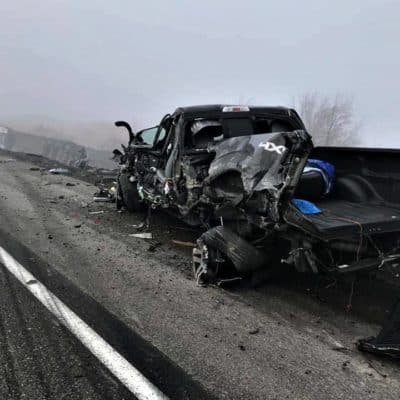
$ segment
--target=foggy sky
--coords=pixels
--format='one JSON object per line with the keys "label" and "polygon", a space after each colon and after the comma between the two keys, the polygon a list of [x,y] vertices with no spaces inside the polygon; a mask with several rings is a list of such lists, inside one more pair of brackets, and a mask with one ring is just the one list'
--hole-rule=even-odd
{"label": "foggy sky", "polygon": [[68,120],[113,120],[124,118],[142,125],[157,123],[164,113],[172,111],[176,106],[216,102],[291,105],[294,98],[308,91],[319,91],[325,94],[344,92],[354,97],[357,114],[362,121],[362,133],[367,144],[399,146],[400,66],[400,1],[338,0],[331,2],[320,0],[288,1],[249,0],[245,1],[207,0],[198,1],[150,0],[145,1],[124,0],[14,0],[0,2],[0,119],[23,116],[43,116]]}

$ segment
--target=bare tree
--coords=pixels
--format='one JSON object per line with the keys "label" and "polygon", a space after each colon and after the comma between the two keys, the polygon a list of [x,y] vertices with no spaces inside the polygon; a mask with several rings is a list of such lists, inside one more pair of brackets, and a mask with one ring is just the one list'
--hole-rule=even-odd
{"label": "bare tree", "polygon": [[308,131],[312,135],[315,145],[335,145],[340,146],[357,144],[359,140],[359,123],[356,119],[354,114],[353,99],[343,94],[338,94],[333,97],[324,96],[318,92],[304,94],[297,102],[296,107],[304,122]]}

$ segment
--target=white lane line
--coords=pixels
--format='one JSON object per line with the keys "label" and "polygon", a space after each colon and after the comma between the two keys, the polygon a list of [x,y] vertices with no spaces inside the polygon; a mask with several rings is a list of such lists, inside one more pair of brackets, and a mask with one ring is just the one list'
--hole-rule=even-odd
{"label": "white lane line", "polygon": [[119,379],[139,400],[165,400],[169,398],[165,395],[144,376],[110,345],[49,290],[41,283],[5,250],[0,246],[0,261],[8,270],[13,275],[57,318],[60,322],[83,343],[85,347]]}

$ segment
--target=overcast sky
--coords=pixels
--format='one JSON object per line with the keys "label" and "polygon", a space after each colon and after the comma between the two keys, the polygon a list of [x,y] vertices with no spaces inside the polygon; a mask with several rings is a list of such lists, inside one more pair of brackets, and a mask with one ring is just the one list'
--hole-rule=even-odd
{"label": "overcast sky", "polygon": [[363,132],[369,144],[396,145],[400,129],[399,107],[400,103],[400,1],[374,0],[317,0],[289,1],[248,0],[244,1],[208,0],[197,1],[157,0],[138,1],[130,0],[15,0],[0,2],[0,118],[19,116],[38,115],[67,120],[112,120],[124,118],[144,124],[155,122],[165,113],[173,110],[176,106],[216,102],[290,105],[294,97],[315,90],[328,94],[343,92],[354,96],[357,112],[363,123]]}

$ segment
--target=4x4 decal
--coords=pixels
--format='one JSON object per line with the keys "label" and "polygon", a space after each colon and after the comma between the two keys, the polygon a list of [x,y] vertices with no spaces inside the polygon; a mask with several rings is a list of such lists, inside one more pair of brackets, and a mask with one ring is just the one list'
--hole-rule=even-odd
{"label": "4x4 decal", "polygon": [[259,144],[259,147],[263,147],[266,150],[271,152],[275,152],[279,154],[280,155],[282,155],[286,149],[286,147],[282,145],[275,145],[274,143],[267,141],[267,142]]}

